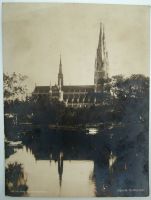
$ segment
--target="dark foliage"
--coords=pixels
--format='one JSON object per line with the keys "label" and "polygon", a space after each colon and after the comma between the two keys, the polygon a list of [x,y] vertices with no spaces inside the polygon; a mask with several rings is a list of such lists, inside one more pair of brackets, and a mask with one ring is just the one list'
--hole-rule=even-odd
{"label": "dark foliage", "polygon": [[25,195],[26,191],[27,193],[28,188],[27,183],[26,185],[27,179],[25,177],[22,165],[15,162],[16,163],[12,163],[8,164],[8,165],[5,170],[5,191],[6,195],[11,196],[21,196]]}

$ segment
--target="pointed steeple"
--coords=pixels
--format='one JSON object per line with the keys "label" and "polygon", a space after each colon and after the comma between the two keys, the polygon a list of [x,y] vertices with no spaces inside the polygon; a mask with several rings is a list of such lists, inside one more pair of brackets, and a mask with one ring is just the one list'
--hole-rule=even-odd
{"label": "pointed steeple", "polygon": [[61,54],[60,56],[60,60],[59,67],[58,80],[58,85],[60,89],[62,88],[63,84],[63,78],[62,67]]}
{"label": "pointed steeple", "polygon": [[105,38],[104,26],[101,22],[100,24],[100,28],[99,39],[97,51],[97,60],[98,60],[100,65],[103,64],[104,60],[105,62],[106,56],[106,51],[107,53],[106,49]]}
{"label": "pointed steeple", "polygon": [[60,55],[60,59],[59,70],[59,74],[62,74],[62,66],[61,57],[61,53]]}
{"label": "pointed steeple", "polygon": [[102,39],[104,36],[104,26],[101,22],[100,25],[100,27],[99,40],[98,46],[102,46]]}
{"label": "pointed steeple", "polygon": [[104,25],[101,22],[100,24],[100,29],[98,45],[96,56],[95,65],[95,70],[94,83],[96,87],[96,90],[101,90],[99,89],[103,88],[103,83],[105,78],[106,79],[108,76],[108,71],[107,73],[108,65],[108,56],[106,48],[105,37]]}

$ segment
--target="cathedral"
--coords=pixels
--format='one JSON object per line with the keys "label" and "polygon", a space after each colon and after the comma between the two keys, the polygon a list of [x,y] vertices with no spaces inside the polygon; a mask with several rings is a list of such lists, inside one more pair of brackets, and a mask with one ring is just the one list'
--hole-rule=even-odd
{"label": "cathedral", "polygon": [[95,62],[94,77],[94,85],[64,85],[63,66],[62,68],[61,56],[60,59],[59,69],[58,76],[58,84],[46,86],[35,86],[35,88],[32,94],[34,98],[43,97],[47,97],[51,100],[55,99],[60,101],[61,102],[65,102],[63,103],[67,106],[74,107],[87,107],[93,105],[99,105],[103,102],[101,97],[104,92],[104,87],[105,81],[108,77],[108,54],[106,49],[105,38],[104,26],[101,22],[100,27],[100,29],[98,45],[97,49]]}

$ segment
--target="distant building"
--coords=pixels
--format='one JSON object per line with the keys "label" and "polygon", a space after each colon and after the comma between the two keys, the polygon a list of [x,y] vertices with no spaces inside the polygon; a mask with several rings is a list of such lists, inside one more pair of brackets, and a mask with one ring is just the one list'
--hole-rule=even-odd
{"label": "distant building", "polygon": [[66,106],[78,107],[89,106],[94,105],[101,104],[101,96],[104,92],[104,82],[108,77],[108,54],[106,49],[104,27],[102,23],[101,22],[100,29],[99,40],[98,45],[95,62],[94,83],[94,85],[64,85],[62,67],[61,56],[60,59],[58,78],[58,84],[57,84],[53,86],[49,85],[50,86],[35,86],[35,88],[32,94],[35,97],[49,97],[50,100],[55,99],[65,103]]}

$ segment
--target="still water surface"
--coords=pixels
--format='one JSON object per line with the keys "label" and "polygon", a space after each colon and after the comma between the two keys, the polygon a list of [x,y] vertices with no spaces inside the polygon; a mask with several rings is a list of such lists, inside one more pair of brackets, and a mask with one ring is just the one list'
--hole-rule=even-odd
{"label": "still water surface", "polygon": [[36,160],[34,156],[29,149],[28,150],[24,145],[22,149],[16,149],[16,153],[12,155],[6,160],[6,164],[15,162],[22,163],[24,168],[25,175],[27,179],[28,191],[28,196],[64,196],[70,196],[75,197],[80,196],[80,197],[84,196],[91,197],[95,196],[95,185],[93,181],[92,176],[94,168],[94,162],[87,160],[63,160],[61,169],[59,169],[57,161],[51,160]]}

